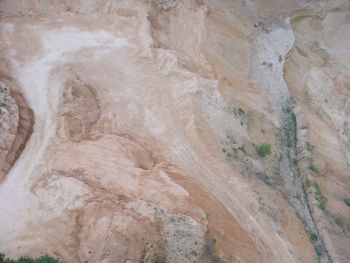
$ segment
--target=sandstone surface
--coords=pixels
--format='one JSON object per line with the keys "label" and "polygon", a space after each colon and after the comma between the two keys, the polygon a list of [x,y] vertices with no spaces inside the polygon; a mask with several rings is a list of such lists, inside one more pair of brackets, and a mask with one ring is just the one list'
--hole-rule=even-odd
{"label": "sandstone surface", "polygon": [[[10,257],[51,255],[65,262],[169,263],[210,262],[350,262],[350,208],[344,201],[350,194],[350,2],[346,0],[240,0],[78,0],[0,0],[0,251]],[[263,145],[272,150],[261,150]]]}

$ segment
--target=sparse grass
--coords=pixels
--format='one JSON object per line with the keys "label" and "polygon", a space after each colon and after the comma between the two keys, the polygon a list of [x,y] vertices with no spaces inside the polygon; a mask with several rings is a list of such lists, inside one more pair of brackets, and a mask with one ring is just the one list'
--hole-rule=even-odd
{"label": "sparse grass", "polygon": [[319,208],[323,210],[325,210],[327,205],[327,199],[323,194],[319,185],[319,184],[316,183],[315,185],[316,193],[316,199],[318,200],[319,204]]}
{"label": "sparse grass", "polygon": [[295,114],[290,106],[286,106],[282,109],[285,114],[285,115],[282,132],[284,144],[289,148],[295,148],[297,139],[297,119]]}
{"label": "sparse grass", "polygon": [[322,247],[320,246],[316,246],[316,255],[317,253],[318,257],[321,257],[324,253],[324,251]]}
{"label": "sparse grass", "polygon": [[327,199],[324,197],[320,200],[319,205],[320,209],[325,210],[326,208],[327,203]]}
{"label": "sparse grass", "polygon": [[[319,240],[317,233],[311,231],[307,229],[306,230],[306,231],[309,237],[313,244],[317,255],[320,257],[324,254],[324,250],[322,246],[318,242],[318,238]],[[303,221],[304,226],[306,226],[306,223],[303,219],[302,223]]]}
{"label": "sparse grass", "polygon": [[203,250],[204,254],[210,258],[211,262],[212,263],[224,263],[224,261],[218,257],[218,256],[214,254],[215,246],[217,242],[216,239],[209,239],[209,241],[204,245]]}
{"label": "sparse grass", "polygon": [[211,262],[212,263],[226,263],[217,256],[215,254],[213,257],[212,255]]}
{"label": "sparse grass", "polygon": [[20,259],[16,260],[14,260],[6,258],[4,254],[0,254],[0,263],[62,263],[62,262],[54,258],[47,256],[43,256],[36,259],[31,258],[27,257],[21,257]]}
{"label": "sparse grass", "polygon": [[[314,243],[318,240],[318,235],[314,232],[306,228],[305,231],[306,229],[306,232],[308,235],[311,241]],[[302,222],[304,225],[305,228],[306,226],[307,225],[305,221],[306,220],[302,220]]]}
{"label": "sparse grass", "polygon": [[257,152],[260,157],[265,157],[270,154],[271,154],[271,145],[266,143],[263,144],[262,144],[257,148]]}
{"label": "sparse grass", "polygon": [[302,198],[301,197],[300,193],[298,193],[293,196],[296,200],[301,201]]}
{"label": "sparse grass", "polygon": [[320,172],[319,168],[313,164],[311,164],[309,168],[310,168],[310,170],[317,174],[321,173]]}
{"label": "sparse grass", "polygon": [[155,261],[155,263],[166,263],[166,257],[162,255],[161,255],[157,257]]}
{"label": "sparse grass", "polygon": [[226,157],[229,158],[237,158],[238,156],[238,150],[233,148],[231,149],[222,148],[222,152],[225,153]]}
{"label": "sparse grass", "polygon": [[305,189],[307,189],[311,187],[312,185],[312,184],[311,180],[307,179],[303,182],[305,183],[303,184]]}
{"label": "sparse grass", "polygon": [[335,220],[335,222],[342,230],[345,235],[345,236],[349,237],[350,235],[350,225],[346,220],[345,218],[341,216],[337,216]]}
{"label": "sparse grass", "polygon": [[236,143],[236,139],[235,139],[233,134],[229,131],[226,131],[226,139],[228,140],[232,143]]}
{"label": "sparse grass", "polygon": [[228,109],[228,113],[232,114],[235,119],[239,120],[241,125],[243,126],[245,125],[247,120],[246,119],[246,113],[242,108],[238,108],[230,106]]}
{"label": "sparse grass", "polygon": [[344,200],[345,204],[349,207],[350,207],[350,197],[349,197],[345,199]]}
{"label": "sparse grass", "polygon": [[[306,231],[308,235],[314,246],[317,256],[320,257],[325,253],[323,246],[319,243],[318,242],[318,237],[317,233],[311,231],[306,228]],[[305,220],[302,220],[302,222],[304,225],[305,228],[307,224],[306,224]]]}
{"label": "sparse grass", "polygon": [[321,189],[318,183],[315,184],[316,193],[317,195],[321,195],[322,194]]}
{"label": "sparse grass", "polygon": [[314,147],[311,143],[307,142],[306,143],[306,147],[309,152],[313,152],[314,148]]}
{"label": "sparse grass", "polygon": [[317,242],[318,238],[317,234],[313,233],[310,233],[310,239],[315,242],[316,240]]}
{"label": "sparse grass", "polygon": [[203,250],[206,255],[212,255],[214,251],[216,243],[217,242],[216,239],[211,239],[207,242],[208,243],[204,245]]}
{"label": "sparse grass", "polygon": [[345,218],[341,216],[337,216],[339,217],[336,217],[335,222],[338,226],[343,227],[344,227],[344,226],[346,222],[345,223]]}
{"label": "sparse grass", "polygon": [[241,108],[239,108],[238,111],[239,115],[244,115],[245,113],[245,111]]}
{"label": "sparse grass", "polygon": [[242,145],[242,146],[238,148],[238,149],[244,153],[245,155],[246,153],[246,151],[244,145]]}

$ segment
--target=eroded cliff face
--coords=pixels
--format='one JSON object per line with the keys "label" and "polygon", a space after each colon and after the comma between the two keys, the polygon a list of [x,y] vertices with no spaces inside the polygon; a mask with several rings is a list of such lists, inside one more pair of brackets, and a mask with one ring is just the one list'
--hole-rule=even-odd
{"label": "eroded cliff face", "polygon": [[314,186],[307,189],[310,204],[321,235],[332,259],[336,262],[346,262],[350,260],[348,249],[350,245],[349,232],[349,208],[344,201],[349,195],[349,134],[348,130],[349,118],[349,53],[349,22],[350,6],[348,1],[333,1],[329,2],[314,2],[306,8],[295,13],[291,21],[296,40],[285,67],[285,78],[289,88],[303,116],[304,122],[304,146],[300,147],[301,155],[301,168],[305,177],[312,181]]}
{"label": "eroded cliff face", "polygon": [[[350,11],[348,1],[233,1],[226,0],[122,1],[16,1],[4,0],[0,2],[1,22],[1,57],[10,78],[1,85],[0,101],[7,101],[6,111],[1,116],[1,147],[0,164],[2,168],[17,136],[17,157],[11,159],[0,186],[0,251],[11,257],[50,254],[66,262],[210,262],[215,260],[230,262],[348,262],[350,208],[342,201],[350,195],[349,181],[350,129],[347,108],[349,75],[347,68],[350,57],[348,24]],[[257,150],[264,143],[271,146],[271,154],[263,154]],[[343,223],[341,227],[336,223],[340,215]]]}

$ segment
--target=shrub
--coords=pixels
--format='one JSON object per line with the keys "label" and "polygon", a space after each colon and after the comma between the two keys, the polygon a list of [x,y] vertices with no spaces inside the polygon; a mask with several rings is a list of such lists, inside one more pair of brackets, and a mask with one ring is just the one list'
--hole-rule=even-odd
{"label": "shrub", "polygon": [[233,148],[231,149],[222,148],[224,149],[222,150],[226,155],[227,158],[237,158],[238,156],[238,150]]}
{"label": "shrub", "polygon": [[347,223],[345,218],[341,216],[337,216],[335,220],[335,223],[340,227],[341,227],[342,230],[344,234],[348,237],[350,236],[350,225]]}
{"label": "shrub", "polygon": [[205,254],[208,255],[212,255],[214,251],[216,243],[216,239],[211,239],[206,243],[208,244],[205,244],[203,249]]}
{"label": "shrub", "polygon": [[319,208],[323,210],[327,209],[326,208],[327,202],[327,198],[324,196],[318,183],[315,184],[316,194],[316,198],[319,202]]}
{"label": "shrub", "polygon": [[350,235],[350,225],[346,220],[345,218],[341,216],[337,216],[335,220],[335,222],[342,230],[345,236],[349,237]]}
{"label": "shrub", "polygon": [[319,256],[317,257],[321,257],[324,253],[323,248],[321,246],[317,246],[316,249],[316,254]]}
{"label": "shrub", "polygon": [[316,190],[316,194],[318,195],[322,195],[321,189],[318,183],[316,183],[315,186]]}
{"label": "shrub", "polygon": [[304,181],[304,188],[306,189],[310,188],[312,184],[311,180],[307,179]]}
{"label": "shrub", "polygon": [[158,255],[155,261],[155,263],[166,263],[166,257],[162,255],[159,256]]}
{"label": "shrub", "polygon": [[317,234],[313,233],[310,233],[310,239],[315,242],[316,240],[317,242],[318,238]]}
{"label": "shrub", "polygon": [[345,204],[349,207],[350,207],[350,197],[349,197],[345,199],[344,200]]}
{"label": "shrub", "polygon": [[286,106],[282,108],[282,109],[285,114],[283,124],[282,135],[284,143],[288,148],[293,148],[296,146],[297,136],[297,121],[295,113],[293,112],[293,108],[289,106]]}
{"label": "shrub", "polygon": [[206,256],[211,259],[211,263],[225,263],[221,258],[214,254],[215,246],[217,241],[215,240],[217,239],[211,238],[213,239],[209,239],[207,243],[203,246],[203,251]]}
{"label": "shrub", "polygon": [[260,157],[264,157],[270,154],[271,154],[271,145],[266,143],[263,144],[262,144],[257,148],[257,152]]}
{"label": "shrub", "polygon": [[319,205],[320,209],[325,210],[326,208],[327,200],[324,196],[320,201]]}
{"label": "shrub", "polygon": [[224,261],[219,258],[219,257],[215,255],[216,256],[212,256],[211,261],[211,263],[226,263]]}
{"label": "shrub", "polygon": [[338,226],[343,227],[345,226],[346,222],[345,223],[345,218],[341,216],[337,216],[339,217],[336,217],[335,222]]}

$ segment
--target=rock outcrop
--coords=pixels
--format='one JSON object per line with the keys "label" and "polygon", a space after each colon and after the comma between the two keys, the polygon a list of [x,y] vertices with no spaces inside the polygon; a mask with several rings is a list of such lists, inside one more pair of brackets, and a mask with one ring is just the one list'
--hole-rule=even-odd
{"label": "rock outcrop", "polygon": [[2,0],[0,4],[1,56],[6,62],[7,77],[0,84],[0,180],[0,251],[11,257],[52,255],[66,262],[186,263],[191,262],[349,262],[350,209],[343,200],[350,196],[349,179],[350,152],[349,87],[350,32],[348,32],[350,5],[348,1],[264,0],[249,1],[211,0],[144,0],[24,1]]}
{"label": "rock outcrop", "polygon": [[14,85],[13,81],[4,71],[0,75],[0,135],[1,133],[0,142],[0,181],[2,180],[20,155],[32,133],[32,129],[34,120],[33,112],[27,104],[25,99],[18,89]]}

